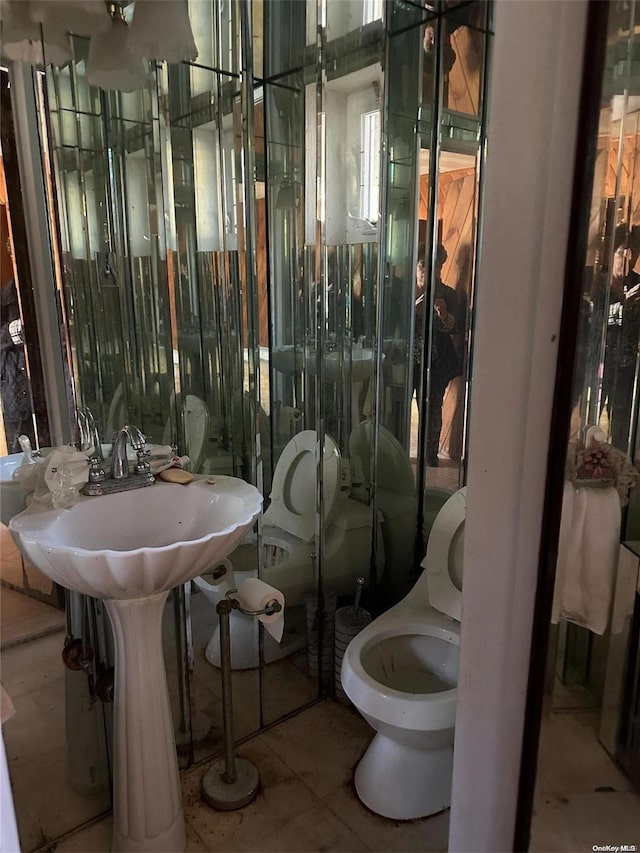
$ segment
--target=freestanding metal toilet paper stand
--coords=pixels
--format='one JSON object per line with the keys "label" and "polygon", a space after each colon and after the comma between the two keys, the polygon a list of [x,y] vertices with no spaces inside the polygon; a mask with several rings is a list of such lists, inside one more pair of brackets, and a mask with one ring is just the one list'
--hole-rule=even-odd
{"label": "freestanding metal toilet paper stand", "polygon": [[237,609],[242,614],[251,616],[272,615],[282,610],[278,600],[269,601],[264,609],[255,611],[244,609],[237,600],[230,596],[238,590],[233,588],[226,593],[225,598],[219,601],[216,608],[219,617],[224,738],[225,756],[213,764],[202,779],[202,798],[212,807],[221,810],[236,810],[249,804],[257,795],[260,783],[258,770],[253,763],[245,759],[236,757],[233,735],[232,682],[230,630],[230,612]]}

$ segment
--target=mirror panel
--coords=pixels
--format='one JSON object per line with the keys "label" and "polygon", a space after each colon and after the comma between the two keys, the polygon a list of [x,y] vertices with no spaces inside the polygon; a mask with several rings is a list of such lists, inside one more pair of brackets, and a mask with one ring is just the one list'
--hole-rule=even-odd
{"label": "mirror panel", "polygon": [[[599,110],[597,128],[585,117],[582,130],[592,136],[592,151],[579,192],[592,194],[581,215],[580,238],[576,245],[584,271],[574,290],[575,302],[570,303],[578,339],[570,402],[571,406],[558,563],[550,629],[546,690],[551,711],[589,710],[599,742],[628,777],[637,781],[639,731],[634,715],[638,686],[638,540],[640,536],[640,507],[637,484],[628,496],[627,472],[611,471],[609,460],[623,457],[638,463],[638,378],[640,374],[640,231],[639,202],[640,88],[634,58],[638,36],[638,8],[633,4],[607,4],[608,27],[597,34],[606,50],[601,89],[591,92],[592,106]],[[573,497],[586,516],[590,534],[613,537],[613,551],[597,565],[601,577],[612,580],[599,608],[587,611],[569,603],[571,595],[564,542],[579,536],[577,510],[573,513]],[[585,457],[594,440],[600,464],[592,468]]]}
{"label": "mirror panel", "polygon": [[[258,485],[265,498],[265,515],[231,557],[237,582],[253,574],[284,589],[287,600],[284,640],[279,646],[256,624],[238,617],[233,675],[235,738],[242,737],[340,688],[334,657],[334,611],[353,604],[356,576],[366,578],[362,604],[376,615],[396,602],[415,580],[434,516],[448,494],[464,483],[466,408],[483,135],[488,4],[409,3],[374,0],[281,0],[277,3],[189,0],[190,16],[200,56],[195,64],[154,64],[147,88],[130,94],[97,91],[85,84],[86,44],[77,39],[75,62],[46,72],[55,156],[64,280],[79,404],[91,406],[106,440],[129,419],[155,444],[175,444],[197,473],[240,477]],[[176,733],[184,766],[220,749],[221,730],[217,587],[210,573],[173,593],[165,614],[164,638]],[[294,484],[312,519],[313,533],[304,542],[277,519],[278,483]],[[435,310],[445,284],[455,328],[445,330],[449,375],[437,386],[438,358],[443,361],[442,324]],[[290,440],[306,429],[315,432],[302,476],[287,455]],[[430,423],[436,410],[442,417],[434,452]],[[338,467],[323,463],[325,440]]]}

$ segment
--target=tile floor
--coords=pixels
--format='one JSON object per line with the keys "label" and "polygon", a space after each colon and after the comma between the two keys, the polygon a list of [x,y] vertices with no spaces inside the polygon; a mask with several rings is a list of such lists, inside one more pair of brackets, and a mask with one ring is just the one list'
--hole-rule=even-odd
{"label": "tile floor", "polygon": [[[259,767],[264,787],[256,802],[236,813],[215,813],[200,801],[199,789],[206,765],[183,773],[183,797],[188,828],[188,850],[227,853],[238,851],[301,853],[305,851],[435,851],[447,849],[449,811],[425,820],[397,823],[377,817],[360,804],[351,787],[352,769],[368,742],[371,732],[352,709],[328,699],[250,740],[238,750]],[[624,844],[640,846],[640,796],[612,763],[596,738],[597,713],[589,710],[551,712],[545,719],[540,751],[540,767],[530,850],[534,853],[586,853],[598,844]],[[63,853],[96,853],[108,850],[111,822],[109,817],[48,848]]]}
{"label": "tile floor", "polygon": [[544,719],[539,751],[538,775],[530,847],[531,853],[571,853],[592,851],[595,845],[635,845],[636,850],[640,849],[640,793],[632,788],[630,781],[619,771],[597,739],[598,712],[590,709],[576,710],[551,710]]}
{"label": "tile floor", "polygon": [[66,624],[64,611],[38,601],[3,585],[0,589],[0,649],[5,650],[26,641],[64,630]]}
{"label": "tile floor", "polygon": [[[449,812],[424,820],[395,823],[370,813],[352,791],[352,771],[371,738],[371,729],[352,707],[327,699],[245,742],[237,750],[258,766],[263,787],[255,802],[238,812],[215,812],[200,800],[200,783],[208,765],[195,766],[181,773],[189,851],[324,851],[384,850],[388,851],[447,850]],[[110,850],[111,817],[95,818],[109,808],[108,794],[97,785],[94,791],[80,793],[69,785],[71,752],[65,747],[65,706],[71,680],[60,663],[63,624],[57,632],[5,648],[2,655],[2,677],[17,711],[3,726],[23,852],[38,850],[86,853]],[[25,609],[32,611],[32,630],[40,635],[52,608],[3,588],[1,592],[3,610],[17,622]],[[290,700],[282,686],[295,676],[295,665],[288,659],[266,668],[272,683],[272,714],[282,713]],[[241,714],[245,714],[245,731],[256,722],[246,716],[256,685],[255,672],[234,673],[234,703],[241,736]],[[219,679],[210,678],[214,671],[199,654],[196,666],[197,682],[210,706],[220,712]],[[307,680],[299,672],[295,701],[306,699]],[[3,642],[13,619],[3,620],[0,635]],[[93,764],[99,769],[99,754]]]}
{"label": "tile floor", "polygon": [[[449,811],[427,819],[405,822],[388,821],[370,812],[359,802],[351,787],[352,770],[371,738],[371,730],[354,709],[331,700],[324,700],[294,717],[256,736],[238,748],[238,754],[254,762],[261,775],[262,789],[254,803],[237,812],[216,812],[200,801],[200,784],[208,765],[194,768],[182,774],[183,801],[188,829],[188,850],[233,853],[240,851],[299,853],[306,851],[398,851],[443,851],[447,849]],[[107,818],[47,848],[58,853],[96,853],[109,850],[111,818]]]}
{"label": "tile floor", "polygon": [[[372,736],[369,727],[352,708],[327,699],[245,742],[237,751],[259,767],[264,787],[255,802],[239,812],[216,813],[200,801],[200,781],[208,765],[195,766],[182,773],[183,797],[188,829],[188,850],[227,853],[242,851],[303,853],[307,851],[438,851],[447,849],[449,811],[425,820],[394,823],[370,813],[359,801],[352,790],[352,770]],[[60,661],[64,624],[59,611],[3,587],[0,591],[1,610],[2,679],[16,705],[16,714],[3,727],[24,851],[34,850],[85,853],[110,850],[111,817],[95,818],[109,809],[108,789],[79,792],[68,785],[70,755],[65,744],[67,691],[73,688]],[[591,850],[594,844],[630,844],[640,848],[640,797],[596,740],[598,713],[566,692],[569,701],[555,701],[544,717],[532,834],[531,853],[572,853]],[[292,658],[267,667],[274,715],[310,697],[307,678]],[[203,641],[211,628],[210,623],[198,645],[194,683],[198,691],[197,707],[210,719],[221,715],[219,673],[204,660]],[[258,687],[254,670],[234,674],[234,709],[239,738],[257,726]],[[96,755],[95,768],[100,769],[98,736],[83,741]],[[208,743],[195,758],[212,753],[212,743]],[[37,639],[19,642],[30,630]],[[217,728],[216,747],[221,748],[221,731]],[[295,696],[288,696],[289,683],[293,683]]]}

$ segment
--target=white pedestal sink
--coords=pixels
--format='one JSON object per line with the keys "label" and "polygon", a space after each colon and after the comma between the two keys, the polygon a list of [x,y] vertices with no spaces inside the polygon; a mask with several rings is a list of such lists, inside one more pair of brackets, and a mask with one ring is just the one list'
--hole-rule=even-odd
{"label": "white pedestal sink", "polygon": [[340,352],[334,351],[324,354],[324,373],[325,381],[336,383],[344,382],[347,375],[353,384],[359,383],[373,375],[374,367],[374,353],[372,349],[354,347],[351,351],[351,358],[346,352],[342,364],[340,360]]}
{"label": "white pedestal sink", "polygon": [[31,508],[13,518],[9,525],[22,551],[45,574],[68,589],[104,599],[114,630],[116,657],[114,732],[113,851],[184,851],[186,840],[177,760],[161,643],[162,610],[170,589],[197,576],[232,551],[260,512],[263,499],[258,490],[239,479],[219,476],[213,483],[201,478],[185,486],[161,482],[147,488],[96,497],[82,497],[69,509],[43,511]]}

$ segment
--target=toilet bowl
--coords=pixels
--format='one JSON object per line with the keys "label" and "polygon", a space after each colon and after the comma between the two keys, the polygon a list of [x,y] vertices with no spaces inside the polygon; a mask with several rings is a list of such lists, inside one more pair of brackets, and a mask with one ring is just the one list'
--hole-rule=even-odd
{"label": "toilet bowl", "polygon": [[[284,635],[280,652],[273,648],[269,653],[265,641],[265,660],[273,660],[300,649],[307,642],[304,634],[291,639],[291,628],[295,623],[293,608],[305,604],[305,594],[317,591],[316,530],[316,457],[317,433],[311,429],[296,434],[288,443],[279,458],[274,474],[270,505],[263,516],[260,563],[262,580],[283,592],[286,602]],[[369,581],[371,544],[371,508],[341,493],[341,456],[331,436],[325,436],[323,461],[324,540],[322,570],[324,589],[340,595],[354,592],[356,579],[362,576]],[[257,625],[253,619],[254,632],[239,628],[247,618],[233,612],[231,625],[232,668],[257,666]],[[257,538],[252,532],[229,557],[238,586],[246,577],[256,576],[258,565]],[[219,661],[217,627],[207,649],[207,658],[216,666]],[[385,562],[380,517],[377,526],[379,539],[377,571],[379,579]],[[207,578],[195,578],[197,587],[206,592]],[[211,590],[212,601],[216,601],[215,590]]]}
{"label": "toilet bowl", "polygon": [[343,659],[341,679],[345,693],[362,715],[377,732],[355,771],[355,787],[361,801],[375,813],[397,820],[425,817],[447,808],[450,800],[458,669],[461,605],[463,545],[466,493],[464,487],[449,498],[434,521],[420,578],[406,597],[363,629],[350,643]]}

